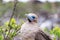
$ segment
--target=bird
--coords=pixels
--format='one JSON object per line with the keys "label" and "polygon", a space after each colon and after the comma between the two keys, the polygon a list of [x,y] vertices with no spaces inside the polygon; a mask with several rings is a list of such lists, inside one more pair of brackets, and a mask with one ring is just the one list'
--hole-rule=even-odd
{"label": "bird", "polygon": [[26,14],[27,21],[23,24],[22,25],[20,31],[21,36],[20,34],[20,40],[52,40],[49,35],[48,35],[41,30],[38,24],[38,16],[34,13],[28,13],[30,14]]}

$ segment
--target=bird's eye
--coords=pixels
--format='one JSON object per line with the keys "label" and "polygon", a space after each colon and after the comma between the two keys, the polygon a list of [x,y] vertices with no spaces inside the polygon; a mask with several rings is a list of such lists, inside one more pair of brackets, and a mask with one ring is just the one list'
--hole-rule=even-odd
{"label": "bird's eye", "polygon": [[33,19],[35,19],[35,16],[32,16]]}

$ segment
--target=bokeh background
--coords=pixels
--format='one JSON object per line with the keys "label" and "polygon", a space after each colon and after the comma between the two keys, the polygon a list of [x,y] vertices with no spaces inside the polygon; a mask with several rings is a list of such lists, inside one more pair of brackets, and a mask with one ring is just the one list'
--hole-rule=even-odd
{"label": "bokeh background", "polygon": [[[32,13],[32,12],[36,14],[36,16],[37,14],[39,18],[38,22],[40,26],[46,33],[50,34],[53,39],[54,40],[60,40],[60,0],[0,0],[0,27],[1,25],[0,29],[0,33],[1,37],[0,35],[0,40],[10,40],[14,39],[12,38],[15,37],[15,36],[17,32],[16,30],[20,29],[21,24],[26,21],[26,17],[25,14]],[[12,34],[11,31],[14,31]],[[18,25],[18,29],[17,27]],[[13,34],[14,34],[15,35],[13,35]]]}

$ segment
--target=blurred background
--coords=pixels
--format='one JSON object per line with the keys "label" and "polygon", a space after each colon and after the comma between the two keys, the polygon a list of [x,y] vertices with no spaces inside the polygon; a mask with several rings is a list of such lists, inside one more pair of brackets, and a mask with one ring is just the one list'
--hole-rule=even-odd
{"label": "blurred background", "polygon": [[[39,19],[38,22],[41,28],[46,31],[45,32],[49,33],[49,34],[53,34],[51,36],[54,38],[54,40],[60,40],[60,28],[59,27],[60,27],[60,0],[0,0],[0,26],[4,26],[7,21],[10,21],[11,22],[11,20],[10,19],[14,18],[13,21],[15,20],[16,21],[16,24],[20,25],[20,24],[23,24],[21,23],[23,21],[25,22],[26,20],[25,14],[32,13],[32,12],[39,16]],[[2,40],[5,38],[4,35],[6,36],[6,35],[8,35],[9,32],[8,28],[7,31],[8,31],[7,34],[5,33],[6,31],[1,35],[0,38]],[[2,29],[0,28],[0,31],[2,30],[2,32],[0,32],[0,34],[4,31],[3,27]],[[55,29],[53,30],[53,29]],[[57,32],[55,33],[55,32]],[[3,37],[2,36],[3,35]],[[3,30],[2,29],[3,29]],[[5,30],[6,30],[6,29]],[[53,35],[53,36],[52,36]]]}
{"label": "blurred background", "polygon": [[[59,0],[17,0],[16,7],[15,9],[17,9],[15,10],[14,16],[18,21],[20,18],[24,18],[25,16],[24,15],[28,13],[33,12],[37,14],[40,16],[41,15],[41,16],[44,16],[47,17],[48,20],[48,17],[53,17],[53,18],[56,18],[60,14],[60,1]],[[0,0],[0,21],[1,21],[1,23],[4,23],[5,22],[8,21],[13,12],[13,8],[14,8],[14,2],[15,0]],[[49,16],[47,17],[47,16]],[[3,20],[2,20],[3,19]],[[0,25],[1,25],[1,24]]]}

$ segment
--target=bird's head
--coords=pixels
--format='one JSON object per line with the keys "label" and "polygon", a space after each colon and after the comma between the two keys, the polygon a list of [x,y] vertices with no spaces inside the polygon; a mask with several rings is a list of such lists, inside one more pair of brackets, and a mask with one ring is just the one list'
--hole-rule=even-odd
{"label": "bird's head", "polygon": [[30,14],[26,14],[27,18],[29,22],[37,22],[38,17],[37,16],[37,15],[33,13],[28,13]]}

